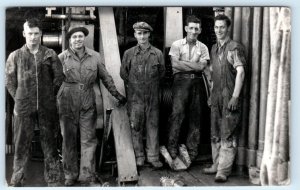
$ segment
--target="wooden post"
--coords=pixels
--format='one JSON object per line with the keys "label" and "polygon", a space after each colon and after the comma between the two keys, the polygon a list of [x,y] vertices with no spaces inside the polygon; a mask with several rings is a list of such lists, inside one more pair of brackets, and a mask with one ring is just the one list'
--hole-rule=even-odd
{"label": "wooden post", "polygon": [[252,48],[252,70],[251,74],[250,97],[250,104],[249,119],[248,142],[248,155],[247,153],[248,161],[248,166],[256,166],[256,152],[258,144],[258,126],[259,104],[259,97],[260,71],[261,49],[261,31],[262,27],[261,26],[262,20],[261,18],[262,8],[256,6],[254,9],[253,19]]}
{"label": "wooden post", "polygon": [[[132,142],[131,133],[127,111],[125,106],[121,107],[117,107],[115,99],[111,95],[103,85],[101,85],[101,90],[103,98],[104,110],[108,108],[114,108],[111,117],[113,131],[114,137],[118,168],[118,179],[119,183],[130,181],[136,181],[138,178],[137,170],[133,148]],[[101,54],[104,59],[105,65],[107,70],[112,77],[119,92],[125,95],[125,90],[123,81],[119,75],[120,71],[121,62],[120,57],[115,23],[113,9],[110,7],[99,7],[98,10],[99,14],[100,28],[100,42]]]}
{"label": "wooden post", "polygon": [[182,7],[166,7],[166,18],[165,37],[166,37],[165,42],[165,47],[171,47],[172,43],[175,41],[183,38],[183,26],[182,11]]}
{"label": "wooden post", "polygon": [[273,144],[274,126],[275,113],[276,103],[277,90],[278,80],[278,71],[280,63],[280,56],[282,41],[282,31],[280,31],[278,27],[276,27],[278,20],[279,8],[271,7],[270,10],[270,15],[271,51],[270,69],[269,78],[268,94],[267,101],[267,107],[265,133],[265,140],[263,156],[260,175],[261,183],[263,185],[270,185],[271,169],[271,165],[270,158],[272,151]]}
{"label": "wooden post", "polygon": [[239,171],[241,172],[245,169],[246,163],[246,152],[247,138],[249,111],[249,77],[250,79],[249,72],[249,68],[251,68],[251,59],[248,58],[251,57],[247,54],[249,53],[251,36],[250,36],[251,14],[251,8],[249,7],[243,7],[242,10],[242,15],[241,36],[241,43],[244,45],[246,58],[245,73],[245,77],[243,87],[243,93],[242,116],[242,120],[240,129],[239,134],[238,150],[237,155],[237,163]]}

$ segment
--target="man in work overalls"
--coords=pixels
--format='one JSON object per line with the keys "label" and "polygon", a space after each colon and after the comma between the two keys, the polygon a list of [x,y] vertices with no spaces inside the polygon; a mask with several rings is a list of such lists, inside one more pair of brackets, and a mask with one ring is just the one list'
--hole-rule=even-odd
{"label": "man in work overalls", "polygon": [[231,22],[227,16],[223,15],[220,15],[215,18],[214,24],[214,28],[217,39],[217,43],[212,47],[211,54],[212,78],[213,86],[211,96],[211,140],[213,164],[210,168],[205,168],[203,173],[210,174],[216,174],[215,181],[218,182],[225,182],[230,174],[236,153],[237,147],[237,128],[239,124],[241,116],[241,111],[242,89],[245,73],[244,68],[246,63],[245,59],[243,46],[237,42],[230,39],[229,34],[229,30]]}
{"label": "man in work overalls", "polygon": [[188,130],[186,139],[186,145],[190,159],[188,167],[191,161],[195,160],[198,154],[198,147],[200,143],[200,132],[202,116],[202,110],[206,101],[201,101],[206,99],[206,89],[203,71],[206,67],[209,59],[209,52],[207,46],[196,39],[201,32],[201,20],[194,16],[187,16],[185,24],[186,38],[175,41],[172,45],[169,54],[171,57],[172,68],[173,68],[174,81],[172,89],[173,95],[173,99],[172,112],[168,120],[169,132],[167,149],[174,160],[177,156],[178,152],[179,135],[180,137],[183,120],[187,117],[188,125]]}
{"label": "man in work overalls", "polygon": [[23,26],[24,30],[23,35],[26,41],[24,46],[10,54],[7,60],[6,67],[6,86],[15,103],[14,108],[14,136],[15,150],[11,183],[12,186],[22,186],[25,176],[25,171],[28,161],[31,144],[34,134],[34,129],[36,125],[40,130],[40,136],[41,144],[44,155],[44,177],[49,186],[55,186],[59,185],[60,172],[59,161],[56,143],[55,134],[58,124],[58,117],[55,98],[57,92],[64,78],[62,66],[57,54],[51,49],[40,45],[42,32],[38,19],[31,18],[26,21]]}
{"label": "man in work overalls", "polygon": [[[94,88],[98,88],[99,92],[99,79],[101,79],[104,85],[108,90],[119,102],[122,105],[126,103],[126,98],[117,91],[112,78],[108,73],[103,62],[102,58],[99,53],[84,46],[84,41],[89,32],[85,27],[81,26],[70,27],[66,37],[69,41],[69,48],[58,55],[63,65],[63,71],[66,77],[58,93],[57,98],[60,120],[61,130],[63,138],[63,149],[62,153],[63,157],[63,166],[66,186],[73,186],[76,180],[87,185],[95,184],[96,180],[95,171],[95,152],[97,144],[96,134],[96,104],[95,100],[96,96]],[[77,154],[77,139],[78,129],[80,133],[81,157],[80,162],[80,169],[79,172],[77,163],[78,159]]]}
{"label": "man in work overalls", "polygon": [[153,30],[151,26],[144,22],[138,22],[133,25],[133,29],[135,30],[134,35],[139,44],[125,51],[122,62],[120,74],[125,83],[128,100],[128,111],[132,135],[133,145],[135,153],[137,166],[143,166],[145,161],[145,157],[143,141],[143,131],[146,130],[146,152],[147,160],[153,167],[158,168],[162,167],[162,164],[159,160],[159,140],[158,135],[159,113],[159,92],[160,80],[164,75],[165,69],[163,55],[161,51],[153,46],[149,43],[150,32]]}

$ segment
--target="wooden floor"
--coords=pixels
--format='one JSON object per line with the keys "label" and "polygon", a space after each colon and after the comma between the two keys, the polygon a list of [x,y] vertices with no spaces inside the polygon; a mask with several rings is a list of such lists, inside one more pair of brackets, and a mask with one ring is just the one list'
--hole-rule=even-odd
{"label": "wooden floor", "polygon": [[[147,165],[139,169],[140,178],[139,176],[138,186],[161,186],[160,181],[160,177],[166,176],[173,177],[179,179],[187,185],[185,186],[253,186],[249,181],[248,176],[243,175],[239,175],[235,172],[231,175],[226,183],[214,183],[214,175],[206,175],[201,172],[203,168],[208,164],[198,163],[192,166],[186,171],[175,172],[170,170],[167,166],[162,169],[156,170]],[[30,160],[28,167],[28,171],[26,175],[26,180],[25,187],[38,187],[47,186],[43,178],[43,162],[39,161],[34,161]],[[105,172],[101,174],[102,181],[109,182],[110,186],[118,186],[116,172],[113,177],[112,168],[107,166]],[[12,172],[12,167],[13,155],[6,155],[6,179],[8,183],[10,179]],[[80,184],[76,184],[76,186],[80,186]],[[130,183],[125,185],[130,186]]]}

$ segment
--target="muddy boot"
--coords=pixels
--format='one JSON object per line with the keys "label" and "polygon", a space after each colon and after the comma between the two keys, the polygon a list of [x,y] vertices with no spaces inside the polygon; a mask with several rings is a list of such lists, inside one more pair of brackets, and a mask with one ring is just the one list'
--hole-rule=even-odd
{"label": "muddy boot", "polygon": [[153,167],[157,169],[162,167],[163,166],[162,161],[161,163],[158,159],[157,161],[148,161],[152,166]]}
{"label": "muddy boot", "polygon": [[48,187],[58,187],[63,185],[59,182],[49,182],[48,185]]}
{"label": "muddy boot", "polygon": [[208,168],[204,168],[203,171],[204,174],[212,175],[217,173],[217,167],[214,163],[213,165],[210,165],[212,166]]}
{"label": "muddy boot", "polygon": [[226,182],[227,180],[227,176],[223,174],[219,173],[218,173],[215,178],[215,182],[222,183]]}
{"label": "muddy boot", "polygon": [[71,179],[66,179],[64,185],[67,186],[74,186],[75,182],[75,180]]}

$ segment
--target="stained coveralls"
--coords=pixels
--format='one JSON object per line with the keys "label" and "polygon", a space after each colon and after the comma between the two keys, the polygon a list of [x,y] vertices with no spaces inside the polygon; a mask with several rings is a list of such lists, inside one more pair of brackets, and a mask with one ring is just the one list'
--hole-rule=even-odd
{"label": "stained coveralls", "polygon": [[241,107],[242,93],[240,94],[238,106],[236,110],[232,111],[227,108],[229,102],[233,94],[236,76],[236,67],[241,66],[245,66],[245,60],[243,47],[238,43],[230,39],[227,40],[221,47],[220,44],[216,44],[212,47],[211,54],[211,62],[213,70],[212,75],[213,87],[211,95],[211,139],[213,163],[219,174],[219,172],[227,176],[230,174],[236,153],[237,147],[237,129],[240,122],[242,109]]}
{"label": "stained coveralls", "polygon": [[[173,70],[174,80],[172,88],[173,98],[172,112],[170,116],[168,121],[169,131],[169,136],[168,141],[167,148],[171,156],[175,158],[178,152],[178,147],[179,137],[181,133],[182,129],[181,129],[184,118],[187,117],[189,125],[186,140],[186,145],[191,161],[195,159],[198,154],[198,147],[200,143],[200,135],[202,116],[204,104],[206,104],[207,99],[205,81],[203,72],[190,71],[186,72],[176,72],[175,74]],[[189,47],[186,38],[173,42],[170,50],[169,55],[174,56],[179,58],[179,60],[188,61],[192,59],[196,54],[200,55],[200,59],[205,60],[209,60],[209,55],[208,48],[204,44],[199,41],[197,41],[191,52],[191,54],[189,57]]]}
{"label": "stained coveralls", "polygon": [[125,51],[122,62],[120,73],[121,78],[124,80],[126,87],[128,101],[127,106],[131,128],[133,145],[135,153],[136,159],[142,162],[145,161],[144,147],[143,142],[143,131],[146,130],[146,151],[148,162],[159,161],[159,140],[158,135],[159,113],[159,92],[160,80],[164,75],[165,69],[163,55],[161,51],[151,45],[144,51],[137,45]]}
{"label": "stained coveralls", "polygon": [[[106,70],[101,57],[97,52],[86,47],[83,57],[81,59],[70,49],[66,50],[59,54],[59,58],[63,65],[63,71],[66,77],[58,93],[57,98],[60,120],[61,130],[63,138],[62,152],[63,158],[63,166],[65,178],[67,180],[78,180],[82,182],[91,182],[95,181],[95,152],[97,143],[96,134],[96,110],[95,93],[94,88],[99,88],[99,77],[107,89],[115,97],[119,95],[117,91],[112,78]],[[78,158],[77,153],[77,138],[78,130],[80,130],[80,141],[81,149],[80,170],[79,172],[77,162]]]}
{"label": "stained coveralls", "polygon": [[58,118],[56,106],[55,96],[62,82],[64,77],[61,63],[53,50],[43,46],[40,46],[37,53],[33,55],[25,44],[23,47],[11,53],[7,59],[6,68],[6,86],[9,92],[15,101],[14,110],[14,136],[15,150],[13,166],[13,172],[11,180],[12,184],[22,183],[24,177],[24,173],[28,162],[30,149],[36,123],[40,131],[40,136],[41,144],[44,155],[44,178],[47,183],[55,183],[59,182],[60,173],[58,156],[55,135],[57,131],[58,122]]}

